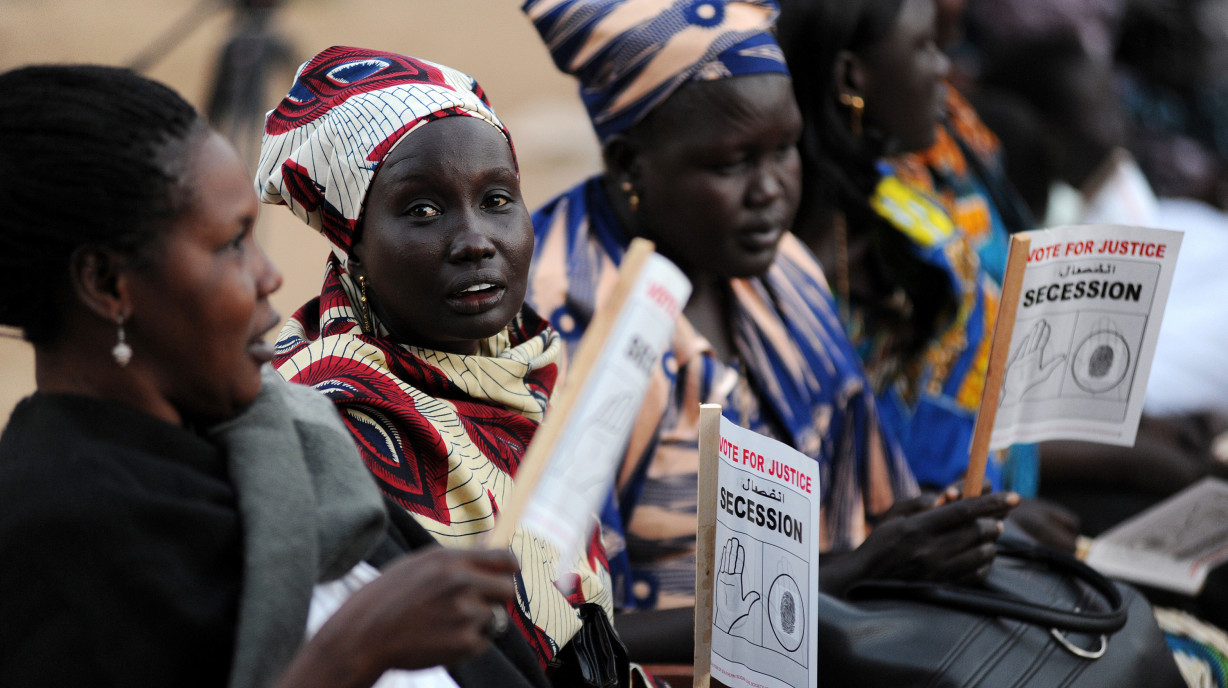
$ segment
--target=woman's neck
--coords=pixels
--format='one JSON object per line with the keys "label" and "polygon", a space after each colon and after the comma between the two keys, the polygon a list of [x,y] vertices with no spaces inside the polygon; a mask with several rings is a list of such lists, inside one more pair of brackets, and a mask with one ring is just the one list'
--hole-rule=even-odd
{"label": "woman's neck", "polygon": [[728,287],[728,280],[711,275],[687,275],[693,286],[693,290],[683,312],[689,322],[697,332],[706,338],[720,359],[728,362],[735,358],[737,351],[733,339],[730,318],[730,293]]}
{"label": "woman's neck", "polygon": [[112,359],[109,351],[96,340],[91,345],[75,346],[64,344],[57,347],[35,347],[35,381],[38,392],[70,394],[98,398],[142,411],[173,425],[182,425],[184,420],[180,412],[139,373],[141,362],[135,360],[126,367],[121,367]]}
{"label": "woman's neck", "polygon": [[[820,203],[803,203],[793,224],[793,233],[808,247],[818,260],[830,280],[832,276],[832,271],[842,258],[836,229],[838,212],[834,207]],[[815,197],[822,193],[817,189],[807,188],[803,196]]]}
{"label": "woman's neck", "polygon": [[[672,256],[666,256],[685,271],[692,284],[692,293],[683,311],[689,323],[703,336],[707,339],[720,359],[726,361],[732,360],[736,354],[729,318],[729,299],[728,280],[712,274],[696,272]],[[601,189],[619,224],[630,239],[643,235],[623,193],[617,188],[615,180],[607,174],[600,178]]]}

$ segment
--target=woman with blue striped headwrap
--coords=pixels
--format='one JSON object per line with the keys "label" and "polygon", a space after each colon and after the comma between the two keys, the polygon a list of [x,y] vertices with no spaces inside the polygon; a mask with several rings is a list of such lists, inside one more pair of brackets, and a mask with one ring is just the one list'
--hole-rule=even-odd
{"label": "woman with blue striped headwrap", "polygon": [[[613,274],[631,237],[645,236],[687,273],[695,288],[677,328],[673,349],[662,358],[603,521],[615,586],[623,607],[642,609],[688,608],[694,597],[698,403],[720,403],[731,420],[794,446],[820,463],[822,503],[819,535],[823,552],[856,552],[824,567],[823,587],[838,593],[850,579],[870,571],[946,577],[974,574],[988,563],[983,543],[997,536],[992,520],[1004,515],[1013,499],[1000,495],[963,505],[957,514],[942,508],[917,517],[915,531],[932,537],[905,538],[895,524],[871,532],[870,521],[917,488],[894,439],[881,431],[873,395],[837,316],[828,288],[814,257],[788,233],[798,204],[800,168],[796,145],[803,127],[781,52],[771,34],[777,5],[769,0],[529,0],[523,8],[548,45],[558,67],[580,79],[581,94],[603,146],[606,171],[557,198],[535,214],[536,247],[528,300],[554,323],[569,348],[577,343],[596,309],[611,292]],[[635,616],[619,627],[632,650],[657,650],[660,660],[688,656],[686,648],[667,648],[661,617],[676,621],[683,635],[688,611],[651,617],[650,642],[638,648]],[[918,565],[924,546],[934,546],[945,555]]]}

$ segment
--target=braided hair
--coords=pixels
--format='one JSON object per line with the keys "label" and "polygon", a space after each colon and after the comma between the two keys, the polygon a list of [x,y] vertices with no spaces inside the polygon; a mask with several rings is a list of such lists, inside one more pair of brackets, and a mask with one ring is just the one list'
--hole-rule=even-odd
{"label": "braided hair", "polygon": [[138,261],[147,260],[162,230],[192,201],[183,180],[187,142],[206,127],[195,109],[169,88],[120,67],[83,66],[30,66],[0,74],[0,247],[0,324],[20,328],[25,339],[36,345],[52,343],[59,333],[58,300],[68,289],[70,260],[83,247],[109,249]]}
{"label": "braided hair", "polygon": [[[889,137],[869,126],[860,137],[851,132],[848,109],[839,104],[835,68],[841,51],[860,52],[885,39],[897,23],[904,0],[785,0],[778,24],[778,39],[792,74],[794,90],[804,121],[803,136],[799,144],[804,179],[818,180],[821,194],[804,193],[798,217],[807,217],[814,208],[831,207],[844,213],[849,231],[866,234],[870,248],[862,264],[850,267],[864,272],[867,291],[839,295],[865,311],[868,330],[896,332],[902,356],[919,354],[955,310],[955,296],[943,271],[918,259],[908,239],[872,208],[870,201],[882,176],[877,163],[889,147]],[[896,293],[907,295],[907,305],[901,305]]]}

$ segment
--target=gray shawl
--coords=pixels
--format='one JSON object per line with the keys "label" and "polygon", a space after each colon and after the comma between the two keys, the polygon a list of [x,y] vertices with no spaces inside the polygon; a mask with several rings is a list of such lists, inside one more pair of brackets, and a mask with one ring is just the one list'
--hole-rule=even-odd
{"label": "gray shawl", "polygon": [[207,430],[207,437],[226,449],[231,477],[237,493],[244,535],[244,562],[234,657],[230,683],[231,688],[260,688],[271,684],[287,665],[303,641],[313,585],[342,576],[370,552],[384,532],[386,516],[377,487],[361,461],[351,437],[330,401],[310,388],[285,382],[270,366],[264,366],[262,390],[254,404],[238,416]]}

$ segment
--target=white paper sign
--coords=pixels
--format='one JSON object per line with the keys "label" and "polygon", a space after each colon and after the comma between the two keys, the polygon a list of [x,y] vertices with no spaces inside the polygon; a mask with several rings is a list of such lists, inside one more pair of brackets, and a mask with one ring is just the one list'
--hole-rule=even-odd
{"label": "white paper sign", "polygon": [[596,523],[595,516],[607,496],[655,367],[669,346],[676,321],[692,289],[689,281],[677,267],[659,254],[652,254],[645,264],[581,390],[569,419],[521,520],[522,526],[544,538],[560,551],[559,568],[567,566],[588,539]]}
{"label": "white paper sign", "polygon": [[713,593],[713,621],[711,651],[711,677],[729,686],[745,688],[812,688],[817,686],[817,617],[819,569],[819,521],[820,497],[818,464],[814,460],[781,443],[735,425],[721,417],[720,432]]}
{"label": "white paper sign", "polygon": [[1207,478],[1117,526],[1095,539],[1089,550],[1086,562],[1106,575],[1129,581],[1173,590],[1193,597],[1200,592],[1211,569],[1228,559],[1228,483],[1214,478]]}
{"label": "white paper sign", "polygon": [[1182,238],[1182,232],[1110,225],[1082,225],[1030,232],[1031,245],[990,447],[997,450],[1015,443],[1055,439],[1075,439],[1129,446],[1134,442],[1153,354]]}

